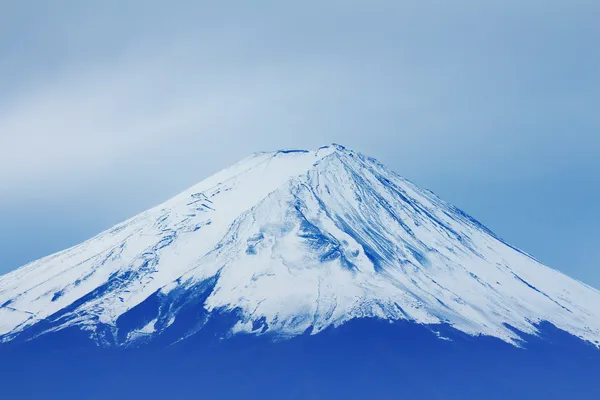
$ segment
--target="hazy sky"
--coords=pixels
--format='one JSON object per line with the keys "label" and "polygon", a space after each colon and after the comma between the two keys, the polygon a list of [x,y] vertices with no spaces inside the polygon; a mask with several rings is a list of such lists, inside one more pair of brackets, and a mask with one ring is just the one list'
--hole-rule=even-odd
{"label": "hazy sky", "polygon": [[600,288],[600,160],[600,4],[597,0],[313,1],[292,2],[270,1],[0,1],[0,273],[79,242],[116,223],[158,203],[254,151],[284,148],[315,148],[334,141],[377,158],[392,169],[467,211],[508,241],[540,258],[544,263]]}

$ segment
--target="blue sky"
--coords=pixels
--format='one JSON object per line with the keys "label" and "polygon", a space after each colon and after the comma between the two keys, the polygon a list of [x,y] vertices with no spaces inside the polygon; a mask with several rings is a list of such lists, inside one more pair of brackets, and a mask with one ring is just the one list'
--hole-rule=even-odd
{"label": "blue sky", "polygon": [[0,214],[0,273],[77,243],[118,222],[160,202],[252,152],[282,148],[315,148],[334,141],[377,158],[389,167],[467,211],[511,243],[531,253],[548,265],[600,288],[600,266],[595,253],[600,241],[600,52],[596,49],[600,39],[600,4],[597,0],[413,1],[307,1],[284,5],[280,2],[194,2],[110,1],[64,1],[3,4],[0,19]]}

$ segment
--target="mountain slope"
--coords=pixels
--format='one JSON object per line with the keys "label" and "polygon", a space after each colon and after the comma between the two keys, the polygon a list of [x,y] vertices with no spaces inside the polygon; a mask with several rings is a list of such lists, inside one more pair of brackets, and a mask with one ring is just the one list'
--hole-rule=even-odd
{"label": "mountain slope", "polygon": [[[389,320],[406,320],[434,326],[447,324],[470,335],[489,335],[517,345],[521,335],[536,334],[541,323],[548,322],[573,335],[598,345],[600,338],[600,292],[547,267],[504,242],[465,213],[393,173],[374,160],[334,144],[315,151],[285,151],[257,154],[211,177],[170,200],[119,225],[78,246],[30,264],[0,278],[0,339],[6,342],[22,337],[29,339],[71,327],[82,329],[101,344],[133,344],[166,336],[177,327],[175,341],[199,332],[213,316],[228,313],[235,318],[224,334],[253,333],[287,337],[313,333],[359,318],[373,317]],[[183,331],[178,325],[194,309],[193,317]]]}

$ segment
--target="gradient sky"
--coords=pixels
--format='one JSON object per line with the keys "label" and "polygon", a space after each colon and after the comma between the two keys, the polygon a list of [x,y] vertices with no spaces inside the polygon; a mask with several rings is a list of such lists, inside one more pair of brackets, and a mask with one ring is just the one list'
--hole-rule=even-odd
{"label": "gradient sky", "polygon": [[600,266],[596,252],[600,244],[600,4],[597,0],[316,1],[284,2],[272,1],[38,1],[0,3],[0,249],[0,274],[40,257],[78,243],[124,219],[157,204],[252,152],[285,148],[315,148],[333,141],[377,158],[392,169],[467,211],[508,241],[567,274],[600,288]]}

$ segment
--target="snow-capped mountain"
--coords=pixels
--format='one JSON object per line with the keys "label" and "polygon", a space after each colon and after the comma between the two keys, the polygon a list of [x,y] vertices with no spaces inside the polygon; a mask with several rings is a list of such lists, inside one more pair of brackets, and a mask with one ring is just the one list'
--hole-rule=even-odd
{"label": "snow-capped mountain", "polygon": [[164,203],[122,223],[77,246],[39,260],[0,277],[0,340],[7,343],[19,338],[32,339],[73,327],[86,331],[93,340],[104,345],[132,345],[162,337],[182,319],[191,320],[186,310],[196,309],[192,321],[173,339],[180,340],[199,332],[214,314],[231,313],[236,319],[223,335],[253,334],[292,337],[306,333],[317,334],[327,328],[342,325],[351,320],[372,317],[392,321],[404,320],[434,326],[445,323],[466,334],[492,336],[518,346],[521,334],[536,335],[540,323],[549,322],[561,330],[598,346],[600,342],[600,292],[543,265],[527,254],[507,244],[467,214],[385,168],[375,160],[335,144],[313,151],[295,150],[256,154],[214,175]]}

